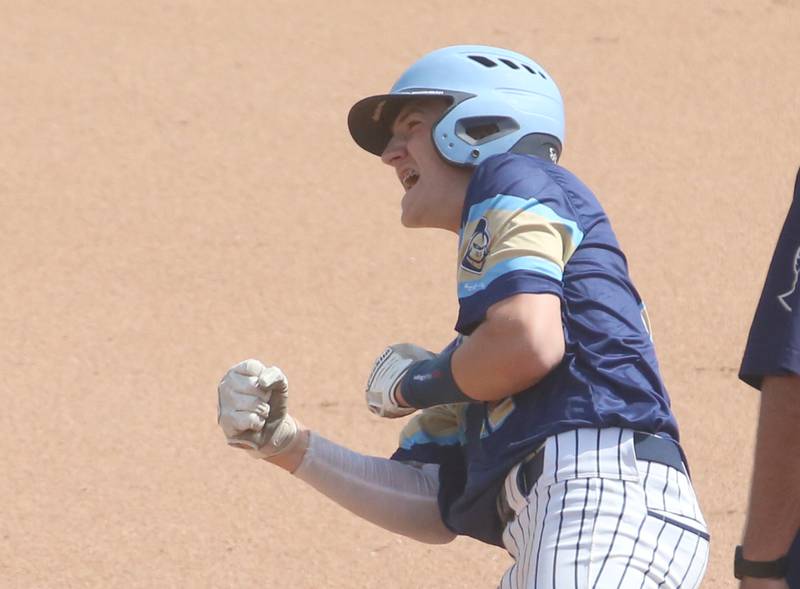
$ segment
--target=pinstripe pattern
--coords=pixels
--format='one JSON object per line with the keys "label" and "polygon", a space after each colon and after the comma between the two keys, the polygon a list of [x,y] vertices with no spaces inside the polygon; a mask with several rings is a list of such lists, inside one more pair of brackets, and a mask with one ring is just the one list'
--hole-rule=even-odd
{"label": "pinstripe pattern", "polygon": [[583,529],[586,518],[586,510],[588,503],[590,492],[590,479],[585,479],[586,487],[584,493],[584,502],[581,515],[581,519],[579,527],[578,538],[575,550],[575,556],[574,560],[576,564],[574,572],[574,585],[575,589],[578,589],[579,585],[579,569],[582,565],[581,558],[582,553],[581,546],[581,542],[583,534]]}
{"label": "pinstripe pattern", "polygon": [[636,460],[632,431],[617,428],[573,430],[548,439],[544,446],[543,472],[527,497],[523,496],[516,484],[518,467],[513,468],[504,485],[509,504],[516,514],[504,530],[504,542],[515,562],[506,572],[500,584],[501,589],[581,589],[614,587],[645,589],[699,588],[708,560],[708,534],[691,483],[683,473],[659,463]]}
{"label": "pinstripe pattern", "polygon": [[673,548],[673,553],[671,558],[667,566],[667,574],[658,586],[659,589],[666,583],[676,557],[678,549],[685,534],[687,530],[682,530],[679,536],[676,544]]}
{"label": "pinstripe pattern", "polygon": [[623,480],[623,495],[621,511],[615,525],[613,533],[610,540],[608,550],[603,560],[593,586],[596,587],[602,575],[603,570],[610,556],[611,556],[614,545],[614,541],[618,534],[620,526],[623,520],[623,516],[625,512],[625,507],[627,499],[626,487]]}

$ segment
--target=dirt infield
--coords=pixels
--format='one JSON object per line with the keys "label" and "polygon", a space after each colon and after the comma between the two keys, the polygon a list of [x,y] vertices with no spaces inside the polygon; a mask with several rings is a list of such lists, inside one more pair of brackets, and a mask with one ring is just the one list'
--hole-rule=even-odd
{"label": "dirt infield", "polygon": [[735,378],[744,342],[800,160],[800,3],[796,0],[636,2],[366,2],[192,2],[8,1],[0,19],[0,334],[0,451],[0,587],[236,587],[343,588],[494,587],[510,560],[504,552],[464,538],[444,547],[421,545],[358,520],[284,473],[227,448],[216,424],[216,382],[232,363],[251,356],[280,365],[291,378],[291,412],[322,434],[361,451],[389,455],[402,423],[381,421],[366,412],[361,391],[373,357],[388,343],[409,340],[437,349],[450,339],[456,314],[453,238],[443,232],[403,230],[399,223],[400,188],[390,171],[351,142],[345,123],[349,105],[362,96],[387,89],[407,64],[434,48],[460,42],[506,46],[538,59],[559,82],[567,107],[565,164],[593,188],[609,212],[653,321],[656,345],[712,536],[712,556],[704,588],[733,587],[731,558],[743,524],[758,397]]}

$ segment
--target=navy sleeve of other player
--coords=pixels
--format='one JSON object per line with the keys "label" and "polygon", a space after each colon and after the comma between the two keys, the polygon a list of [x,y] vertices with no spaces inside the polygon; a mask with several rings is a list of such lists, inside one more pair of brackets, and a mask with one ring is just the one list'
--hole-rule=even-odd
{"label": "navy sleeve of other player", "polygon": [[777,375],[800,374],[800,289],[797,284],[800,271],[800,171],[798,171],[794,192],[794,197],[778,240],[752,324],[738,378],[756,388],[760,388],[764,376]]}
{"label": "navy sleeve of other player", "polygon": [[799,530],[790,548],[788,555],[789,568],[786,579],[790,589],[800,589],[800,530]]}

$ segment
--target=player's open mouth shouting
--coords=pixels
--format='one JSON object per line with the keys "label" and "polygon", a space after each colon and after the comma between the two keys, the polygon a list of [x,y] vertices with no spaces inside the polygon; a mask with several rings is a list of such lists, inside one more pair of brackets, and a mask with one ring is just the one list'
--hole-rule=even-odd
{"label": "player's open mouth shouting", "polygon": [[405,190],[409,190],[416,184],[420,177],[418,172],[412,168],[410,168],[403,171],[399,172],[400,179],[403,186]]}

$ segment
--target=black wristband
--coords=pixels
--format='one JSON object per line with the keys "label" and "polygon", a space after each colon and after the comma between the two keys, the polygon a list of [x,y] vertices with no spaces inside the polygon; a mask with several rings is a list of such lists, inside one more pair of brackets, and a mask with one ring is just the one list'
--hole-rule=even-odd
{"label": "black wristband", "polygon": [[400,390],[406,404],[410,407],[420,409],[443,404],[471,402],[475,400],[464,394],[455,382],[452,374],[451,361],[453,350],[441,354],[432,359],[419,361],[411,365],[401,381]]}
{"label": "black wristband", "polygon": [[786,556],[772,561],[752,561],[744,559],[743,554],[742,546],[737,546],[735,551],[734,568],[734,577],[741,580],[745,577],[758,578],[782,578],[786,576],[788,569],[788,559]]}

